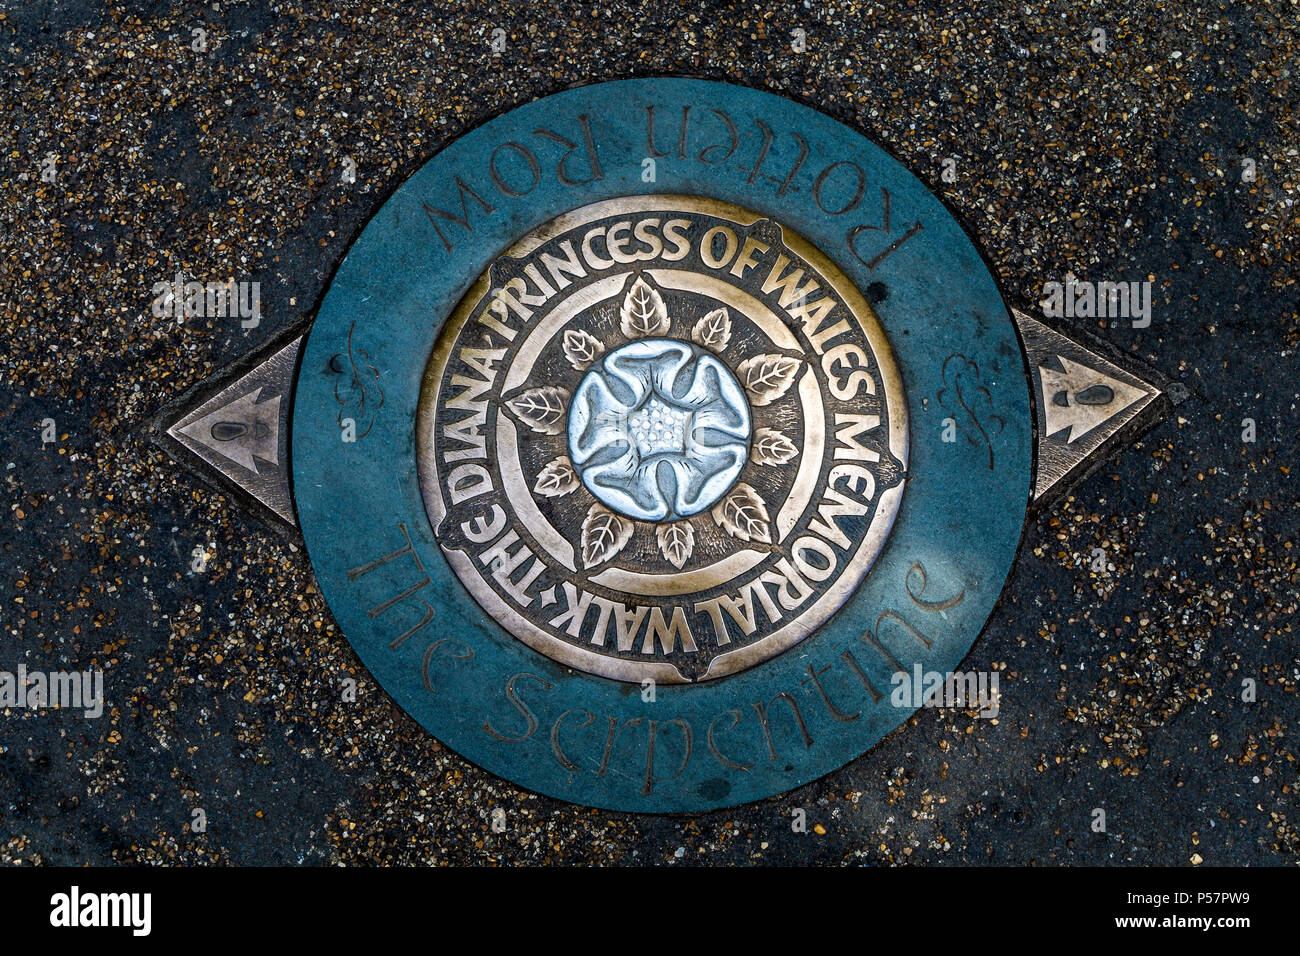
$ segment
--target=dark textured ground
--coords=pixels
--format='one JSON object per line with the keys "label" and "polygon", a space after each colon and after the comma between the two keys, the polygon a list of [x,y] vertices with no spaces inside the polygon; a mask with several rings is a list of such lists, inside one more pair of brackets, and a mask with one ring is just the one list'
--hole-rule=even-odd
{"label": "dark textured ground", "polygon": [[[0,860],[25,863],[198,862],[1040,863],[1293,864],[1300,860],[1297,444],[1300,10],[1293,0],[1252,3],[686,4],[636,4],[180,4],[0,3],[0,495],[0,670],[104,667],[112,710],[97,722],[64,713],[0,712]],[[381,199],[443,144],[493,114],[575,83],[657,73],[691,74],[750,84],[809,102],[882,143],[942,195],[985,249],[1010,299],[1032,302],[1049,279],[1153,279],[1157,288],[1151,328],[1088,326],[1192,390],[1176,416],[1078,489],[1073,501],[1032,524],[1003,606],[967,659],[972,668],[1004,667],[1001,720],[928,710],[842,772],[778,799],[693,819],[636,817],[579,809],[518,791],[438,746],[374,686],[331,621],[302,553],[183,472],[147,440],[143,427],[165,402],[312,311],[335,264]],[[265,321],[248,333],[232,320],[155,320],[150,287],[181,269],[190,277],[260,280]],[[339,702],[338,680],[360,677],[360,704]],[[941,183],[939,161],[960,156],[958,183]],[[358,159],[358,184],[338,183],[344,155]],[[509,35],[504,55],[490,56],[490,32],[500,25]],[[55,418],[60,441],[42,447],[38,422]],[[792,806],[808,809],[809,833],[790,832]],[[1092,548],[1104,547],[1114,570],[1089,571]],[[1109,32],[1105,56],[1086,47],[1096,26]],[[189,50],[194,26],[208,30],[208,53]],[[1242,678],[1257,680],[1259,702],[1240,702]],[[1108,833],[1089,831],[1092,808],[1106,809]],[[57,155],[56,182],[39,179],[45,154]],[[207,834],[189,832],[193,808],[207,811]],[[212,555],[206,573],[190,570],[195,546]],[[1241,159],[1256,160],[1258,182],[1240,182]],[[807,53],[790,51],[792,29],[807,30]],[[507,833],[490,832],[495,807],[507,811]],[[1257,442],[1241,441],[1245,417],[1257,422]]]}

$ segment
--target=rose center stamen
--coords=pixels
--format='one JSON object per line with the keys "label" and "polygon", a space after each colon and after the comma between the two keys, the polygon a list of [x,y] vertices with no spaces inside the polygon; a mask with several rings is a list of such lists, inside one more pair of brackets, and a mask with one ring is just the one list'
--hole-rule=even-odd
{"label": "rose center stamen", "polygon": [[685,452],[686,428],[689,418],[689,413],[664,404],[657,397],[653,397],[629,417],[629,424],[633,437],[642,456],[646,457],[667,453],[681,453]]}

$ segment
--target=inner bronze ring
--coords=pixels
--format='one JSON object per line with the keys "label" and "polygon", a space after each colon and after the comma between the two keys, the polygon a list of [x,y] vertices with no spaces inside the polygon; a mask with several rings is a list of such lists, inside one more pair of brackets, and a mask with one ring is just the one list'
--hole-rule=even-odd
{"label": "inner bronze ring", "polygon": [[[883,548],[901,502],[902,481],[880,493],[866,533],[837,576],[815,600],[770,633],[740,647],[714,655],[700,681],[735,673],[781,653],[811,633],[846,601]],[[612,679],[669,683],[691,682],[669,660],[628,660],[562,640],[524,616],[488,583],[468,552],[443,547],[454,572],[484,609],[514,636],[533,649],[564,664]],[[900,376],[879,320],[856,288],[830,260],[798,236],[782,228],[782,243],[819,273],[851,313],[879,369],[881,400],[888,411],[887,449],[906,471],[908,450],[906,406]],[[445,323],[426,368],[417,415],[417,457],[422,492],[435,534],[449,513],[436,456],[436,417],[444,373],[459,345],[462,331],[491,289],[490,270],[477,281]],[[828,425],[811,354],[796,387],[801,414],[802,449],[792,489],[772,520],[773,541],[778,545],[789,537],[811,505],[824,473]],[[645,213],[697,213],[749,227],[762,217],[730,204],[699,197],[666,195],[629,197],[598,203],[565,214],[515,243],[505,255],[517,259],[584,224],[612,217]],[[679,572],[651,574],[611,564],[589,578],[591,583],[621,594],[663,598],[698,592],[727,583],[757,566],[771,552],[745,547],[706,566]],[[495,431],[498,461],[491,464],[520,523],[552,560],[577,577],[574,545],[545,518],[533,498],[520,459],[516,424],[499,413]],[[503,375],[499,395],[529,383],[536,362],[548,342],[575,316],[619,293],[628,272],[597,279],[538,315]],[[778,348],[802,352],[805,348],[772,309],[747,291],[711,275],[671,268],[646,268],[646,274],[665,289],[692,292],[736,305]]]}

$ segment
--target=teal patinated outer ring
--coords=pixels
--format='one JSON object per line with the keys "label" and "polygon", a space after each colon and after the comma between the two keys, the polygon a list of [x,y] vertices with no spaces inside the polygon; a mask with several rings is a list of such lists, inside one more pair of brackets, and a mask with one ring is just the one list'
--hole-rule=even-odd
{"label": "teal patinated outer ring", "polygon": [[[643,812],[692,812],[762,799],[818,778],[858,757],[912,714],[890,703],[891,676],[899,670],[956,671],[996,604],[1018,548],[1031,487],[1032,429],[1028,387],[1018,338],[991,274],[959,224],[918,179],[861,135],[812,109],[764,92],[709,81],[641,78],[572,89],[513,110],[451,143],[402,185],[374,216],[337,270],[305,345],[294,400],[292,460],[298,518],[319,584],[340,627],[380,685],[431,734],[474,763],[533,791],[592,806]],[[431,535],[416,471],[415,418],[425,366],[442,323],[490,263],[520,236],[569,210],[602,200],[648,193],[702,195],[731,202],[789,226],[822,251],[871,299],[893,348],[906,390],[910,435],[907,487],[889,542],[853,598],[817,632],[780,656],[730,677],[692,686],[658,687],[651,702],[638,686],[571,671],[525,646],[494,623],[461,586]]]}

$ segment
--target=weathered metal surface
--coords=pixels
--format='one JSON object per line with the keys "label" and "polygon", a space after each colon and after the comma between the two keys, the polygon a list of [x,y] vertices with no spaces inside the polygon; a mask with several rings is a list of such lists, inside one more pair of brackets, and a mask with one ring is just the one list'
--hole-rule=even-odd
{"label": "weathered metal surface", "polygon": [[[351,249],[322,305],[305,348],[294,408],[294,483],[301,526],[320,584],[342,629],[384,688],[428,730],[470,759],[533,790],[584,803],[630,810],[683,811],[760,799],[812,779],[860,755],[914,709],[890,703],[891,680],[917,663],[934,672],[955,669],[995,605],[1019,543],[1030,492],[1033,424],[1024,363],[1014,326],[978,253],[952,217],[918,180],[861,136],[814,111],[765,93],[697,80],[633,80],[575,89],[512,111],[450,145],[396,192]],[[692,533],[662,543],[658,523],[610,509],[556,465],[545,479],[570,490],[554,497],[535,491],[545,469],[568,452],[568,407],[594,346],[563,331],[587,332],[607,355],[650,335],[713,354],[745,390],[752,427],[743,472],[716,503],[690,517]],[[785,296],[770,283],[779,255],[801,266],[835,304],[818,322],[799,315],[821,296]],[[573,291],[553,279],[537,243],[598,230],[591,261],[574,241]],[[765,523],[718,520],[712,512],[745,484],[763,504]],[[865,514],[837,514],[827,501],[853,511],[844,465],[866,466],[855,485],[861,503],[869,474],[878,486]],[[695,654],[664,651],[677,610],[689,628]],[[681,262],[661,229],[674,217],[689,221]],[[760,563],[710,577],[704,571],[752,549]],[[799,570],[791,545],[803,540],[805,597],[781,564]],[[737,248],[716,232],[710,267],[699,243],[715,225],[732,230]],[[598,543],[587,520],[596,504],[607,513]],[[699,323],[725,308],[733,337],[721,347],[724,322]],[[872,383],[849,393],[855,367]],[[499,292],[512,288],[526,321]],[[346,441],[340,418],[352,419],[355,441]],[[473,497],[472,473],[492,489]],[[827,544],[838,573],[823,575]],[[329,361],[339,354],[354,356],[339,372]],[[646,626],[665,622],[648,645]],[[850,331],[830,337],[841,317]]]}

